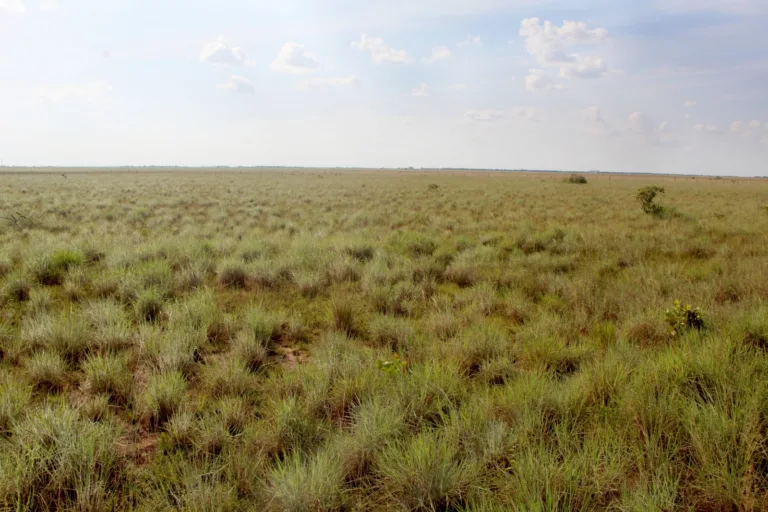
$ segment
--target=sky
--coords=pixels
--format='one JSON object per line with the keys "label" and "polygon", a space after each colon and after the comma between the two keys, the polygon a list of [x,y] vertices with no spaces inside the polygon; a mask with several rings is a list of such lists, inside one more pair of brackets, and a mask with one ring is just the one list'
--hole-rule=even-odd
{"label": "sky", "polygon": [[114,166],[119,165],[418,167],[589,170],[754,176],[768,174],[768,0],[217,0],[0,0],[0,160],[6,165]]}

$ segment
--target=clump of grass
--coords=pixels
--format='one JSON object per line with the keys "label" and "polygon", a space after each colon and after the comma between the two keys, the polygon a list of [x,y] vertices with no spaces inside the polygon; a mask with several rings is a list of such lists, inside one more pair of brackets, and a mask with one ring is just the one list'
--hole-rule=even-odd
{"label": "clump of grass", "polygon": [[218,272],[218,281],[221,286],[231,289],[243,289],[247,287],[249,276],[245,268],[242,264],[235,262],[228,262],[222,266]]}
{"label": "clump of grass", "polygon": [[19,382],[9,374],[5,373],[0,376],[0,437],[8,435],[11,431],[16,422],[23,418],[32,399],[32,391],[31,387]]}
{"label": "clump of grass", "polygon": [[277,463],[270,476],[269,494],[279,509],[292,512],[298,512],[310,510],[323,511],[338,510],[342,508],[343,500],[343,494],[344,472],[338,456],[330,450],[325,450],[309,458],[296,453]]}
{"label": "clump of grass", "polygon": [[65,360],[58,353],[47,351],[34,354],[25,364],[25,369],[27,377],[35,389],[47,392],[54,392],[61,391],[67,382],[68,366]]}
{"label": "clump of grass", "polygon": [[134,310],[138,319],[141,321],[152,322],[158,322],[162,317],[165,302],[165,298],[161,291],[156,288],[149,288],[141,292],[134,303]]}
{"label": "clump of grass", "polygon": [[139,397],[140,401],[138,405],[145,419],[156,428],[163,426],[183,404],[187,389],[187,383],[183,375],[178,372],[166,372],[150,376],[143,393]]}
{"label": "clump of grass", "polygon": [[39,256],[31,261],[28,270],[36,281],[41,284],[47,286],[57,286],[62,284],[68,270],[83,263],[83,256],[76,252],[68,250],[64,250],[43,256]]}
{"label": "clump of grass", "polygon": [[8,471],[0,475],[1,503],[21,503],[33,510],[58,509],[99,510],[112,509],[116,504],[115,499],[121,488],[121,481],[115,444],[117,432],[113,426],[104,423],[100,424],[81,419],[77,411],[69,407],[49,406],[28,415],[25,420],[15,425],[12,430],[12,441],[5,449],[4,466]]}
{"label": "clump of grass", "polygon": [[454,446],[444,442],[439,437],[426,433],[418,436],[409,441],[395,444],[384,450],[377,459],[376,464],[384,496],[406,510],[447,510],[459,508],[469,487],[473,472],[471,465],[461,459]]}
{"label": "clump of grass", "polygon": [[237,360],[241,361],[250,372],[257,372],[264,366],[267,361],[268,355],[268,350],[263,340],[259,340],[256,334],[251,330],[243,330],[237,334],[233,346],[233,352]]}
{"label": "clump of grass", "polygon": [[225,358],[204,366],[201,372],[201,380],[204,384],[204,386],[214,397],[233,396],[241,396],[247,394],[253,387],[253,376],[244,362],[235,358]]}
{"label": "clump of grass", "polygon": [[31,288],[27,280],[20,276],[18,277],[7,280],[0,291],[0,299],[11,302],[20,303],[27,302],[30,298],[30,292]]}
{"label": "clump of grass", "polygon": [[335,297],[331,303],[330,310],[332,325],[335,329],[353,337],[364,334],[364,327],[360,317],[360,313],[351,300],[345,297]]}
{"label": "clump of grass", "polygon": [[126,401],[131,392],[133,378],[125,356],[112,354],[97,355],[90,357],[82,363],[81,368],[85,376],[84,387],[92,393],[107,395],[114,403],[122,403]]}
{"label": "clump of grass", "polygon": [[57,315],[51,314],[44,314],[37,318],[29,318],[22,327],[21,337],[30,349],[42,349],[55,351],[69,363],[76,364],[92,350],[94,343],[92,332],[86,318],[78,312],[72,311],[61,313]]}

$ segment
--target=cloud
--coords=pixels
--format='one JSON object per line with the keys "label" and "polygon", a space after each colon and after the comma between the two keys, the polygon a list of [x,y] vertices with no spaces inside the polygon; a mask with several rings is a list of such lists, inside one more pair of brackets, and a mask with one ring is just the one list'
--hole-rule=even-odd
{"label": "cloud", "polygon": [[362,51],[368,51],[375,63],[380,64],[384,62],[401,63],[410,63],[414,60],[406,51],[395,49],[386,45],[383,39],[379,38],[369,38],[366,34],[362,34],[360,41],[350,43],[352,47]]}
{"label": "cloud", "polygon": [[23,0],[0,0],[0,11],[3,11],[13,13],[22,13],[26,11],[26,7],[24,4]]}
{"label": "cloud", "polygon": [[467,89],[467,85],[462,83],[459,83],[454,85],[454,88],[458,90],[463,90]]}
{"label": "cloud", "polygon": [[596,78],[601,76],[606,73],[607,69],[606,65],[603,59],[599,57],[586,56],[582,57],[578,57],[572,66],[561,67],[561,76],[567,77],[588,78]]}
{"label": "cloud", "polygon": [[319,62],[313,54],[307,51],[303,45],[293,42],[286,42],[283,46],[276,59],[272,62],[271,69],[280,72],[297,74],[310,73],[318,70],[320,66]]}
{"label": "cloud", "polygon": [[412,90],[411,95],[417,97],[426,97],[430,96],[429,89],[429,88],[426,83],[422,83],[419,87]]}
{"label": "cloud", "polygon": [[715,134],[720,132],[719,126],[712,124],[705,124],[699,123],[694,126],[694,130],[701,133]]}
{"label": "cloud", "polygon": [[201,62],[205,62],[213,64],[217,64],[235,66],[242,66],[248,64],[247,56],[240,47],[229,47],[226,43],[224,36],[219,36],[218,38],[204,45],[200,58]]}
{"label": "cloud", "polygon": [[[757,140],[761,136],[764,131],[768,137],[768,123],[763,123],[758,120],[744,121],[739,120],[732,122],[729,129],[732,134],[738,135],[746,139],[753,139]],[[762,139],[766,139],[764,135]]]}
{"label": "cloud", "polygon": [[697,104],[697,102],[693,100],[686,100],[683,105],[684,108],[692,108],[696,106]]}
{"label": "cloud", "polygon": [[474,121],[483,122],[488,122],[501,120],[507,117],[505,113],[500,110],[487,109],[485,110],[469,110],[465,113],[465,117],[470,120]]}
{"label": "cloud", "polygon": [[246,94],[251,94],[255,93],[256,89],[253,83],[246,78],[241,76],[235,75],[231,75],[226,83],[220,85],[217,87],[224,89],[230,90],[234,92]]}
{"label": "cloud", "polygon": [[317,78],[301,82],[297,88],[306,90],[309,89],[325,87],[342,87],[356,85],[360,82],[360,78],[356,75],[347,75],[349,76],[325,78]]}
{"label": "cloud", "polygon": [[432,63],[444,60],[450,59],[451,55],[450,51],[447,47],[441,46],[434,47],[430,56],[422,59],[423,61],[428,63]]}
{"label": "cloud", "polygon": [[106,100],[112,90],[111,84],[103,80],[97,80],[81,84],[72,84],[43,87],[36,90],[38,97],[52,103],[78,102],[93,103]]}
{"label": "cloud", "polygon": [[562,84],[557,84],[554,79],[544,74],[543,70],[537,69],[529,69],[529,71],[525,78],[526,89],[533,91],[544,91],[563,88]]}
{"label": "cloud", "polygon": [[468,35],[466,39],[461,41],[456,44],[460,47],[469,46],[482,46],[483,42],[480,36],[476,36]]}
{"label": "cloud", "polygon": [[[586,78],[599,78],[608,72],[608,68],[603,58],[596,56],[584,55],[571,51],[572,47],[579,46],[601,44],[608,40],[608,31],[603,28],[589,29],[585,22],[565,21],[561,27],[545,20],[543,26],[539,18],[526,18],[521,23],[519,34],[525,38],[525,46],[528,53],[534,57],[542,68],[557,68],[561,77]],[[531,80],[535,83],[545,83],[541,79]],[[539,87],[544,90],[553,87]]]}

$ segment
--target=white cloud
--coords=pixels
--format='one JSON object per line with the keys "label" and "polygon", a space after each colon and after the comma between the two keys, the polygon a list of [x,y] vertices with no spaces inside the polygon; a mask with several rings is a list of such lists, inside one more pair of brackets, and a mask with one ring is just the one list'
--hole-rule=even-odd
{"label": "white cloud", "polygon": [[731,133],[741,133],[743,129],[743,121],[733,121],[735,122],[731,123],[730,128]]}
{"label": "white cloud", "polygon": [[410,63],[414,60],[405,50],[398,50],[388,46],[384,42],[382,38],[369,37],[365,34],[362,34],[360,41],[350,43],[352,47],[362,51],[368,51],[375,63],[379,64],[384,62],[401,63]]}
{"label": "white cloud", "polygon": [[438,46],[433,48],[431,55],[422,59],[423,61],[428,63],[432,63],[444,60],[450,59],[451,55],[450,50],[446,47],[442,46]]}
{"label": "white cloud", "polygon": [[469,110],[465,113],[465,117],[470,120],[475,121],[483,122],[496,121],[501,120],[507,118],[504,112],[500,110],[487,109],[485,110]]}
{"label": "white cloud", "polygon": [[309,89],[325,87],[340,87],[356,85],[360,82],[360,78],[356,75],[347,75],[349,76],[325,78],[317,78],[301,82],[298,86],[299,89]]}
{"label": "white cloud", "polygon": [[694,125],[694,130],[701,133],[705,133],[712,134],[719,133],[720,130],[718,126],[713,124],[706,124],[698,123]]}
{"label": "white cloud", "polygon": [[467,89],[467,85],[462,83],[459,83],[454,85],[454,88],[458,90],[463,90]]}
{"label": "white cloud", "polygon": [[227,89],[235,92],[247,94],[251,94],[255,93],[256,89],[253,83],[246,78],[241,76],[235,75],[231,75],[226,83],[219,85],[218,87],[223,89]]}
{"label": "white cloud", "polygon": [[525,84],[527,89],[533,91],[545,91],[555,89],[559,89],[563,87],[562,85],[556,83],[553,78],[544,74],[543,70],[537,69],[529,69],[529,71],[525,78]]}
{"label": "white cloud", "polygon": [[468,35],[466,39],[459,42],[456,45],[460,47],[473,45],[476,46],[482,46],[483,42],[480,36],[476,36]]}
{"label": "white cloud", "polygon": [[561,76],[583,78],[594,78],[602,76],[607,70],[606,64],[602,58],[590,56],[578,56],[572,66],[561,67]]}
{"label": "white cloud", "polygon": [[303,45],[293,42],[286,42],[283,46],[276,59],[272,62],[271,69],[280,72],[297,74],[306,73],[310,73],[318,70],[320,64],[316,57],[311,53],[307,51]]}
{"label": "white cloud", "polygon": [[697,104],[698,103],[694,100],[686,100],[683,105],[685,109],[686,108],[692,108],[696,106]]}
{"label": "white cloud", "polygon": [[527,18],[521,22],[520,33],[525,39],[525,46],[527,50],[543,68],[558,68],[562,77],[593,78],[603,76],[608,70],[605,60],[600,57],[575,53],[570,50],[576,46],[591,45],[604,43],[608,38],[608,30],[601,28],[589,29],[585,22],[565,21],[562,26],[555,25],[549,21],[545,21],[543,26],[539,18]]}
{"label": "white cloud", "polygon": [[73,101],[87,102],[91,103],[106,100],[112,90],[111,86],[107,81],[100,80],[79,84],[72,84],[53,86],[38,88],[36,92],[39,97],[47,101],[54,103],[61,103]]}
{"label": "white cloud", "polygon": [[23,0],[0,0],[0,11],[4,11],[14,13],[22,13],[26,11],[26,7],[24,4]]}
{"label": "white cloud", "polygon": [[411,95],[417,97],[426,97],[430,96],[429,89],[429,88],[426,83],[422,83],[419,87],[412,90]]}
{"label": "white cloud", "polygon": [[246,55],[240,47],[229,47],[226,42],[224,36],[219,36],[218,38],[204,45],[200,58],[201,62],[234,66],[242,66],[248,63]]}
{"label": "white cloud", "polygon": [[751,122],[750,120],[749,127],[752,129],[759,130],[763,128],[763,124],[760,121],[756,120],[752,120]]}

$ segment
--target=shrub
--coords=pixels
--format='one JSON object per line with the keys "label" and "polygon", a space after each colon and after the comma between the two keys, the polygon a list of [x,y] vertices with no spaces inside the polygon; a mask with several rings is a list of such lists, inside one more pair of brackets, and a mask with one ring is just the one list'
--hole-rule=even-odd
{"label": "shrub", "polygon": [[655,203],[654,200],[659,193],[664,193],[665,191],[663,187],[653,186],[649,186],[639,189],[636,195],[636,199],[640,202],[643,210],[646,214],[650,214],[656,216],[662,216],[666,211],[664,207]]}
{"label": "shrub", "polygon": [[705,323],[703,315],[698,307],[694,309],[689,305],[684,305],[678,300],[674,300],[672,309],[667,309],[665,315],[667,324],[672,328],[670,335],[677,336],[688,330],[692,329],[701,330],[705,327]]}
{"label": "shrub", "polygon": [[567,183],[574,184],[587,184],[588,182],[586,176],[580,174],[572,173],[566,180]]}

